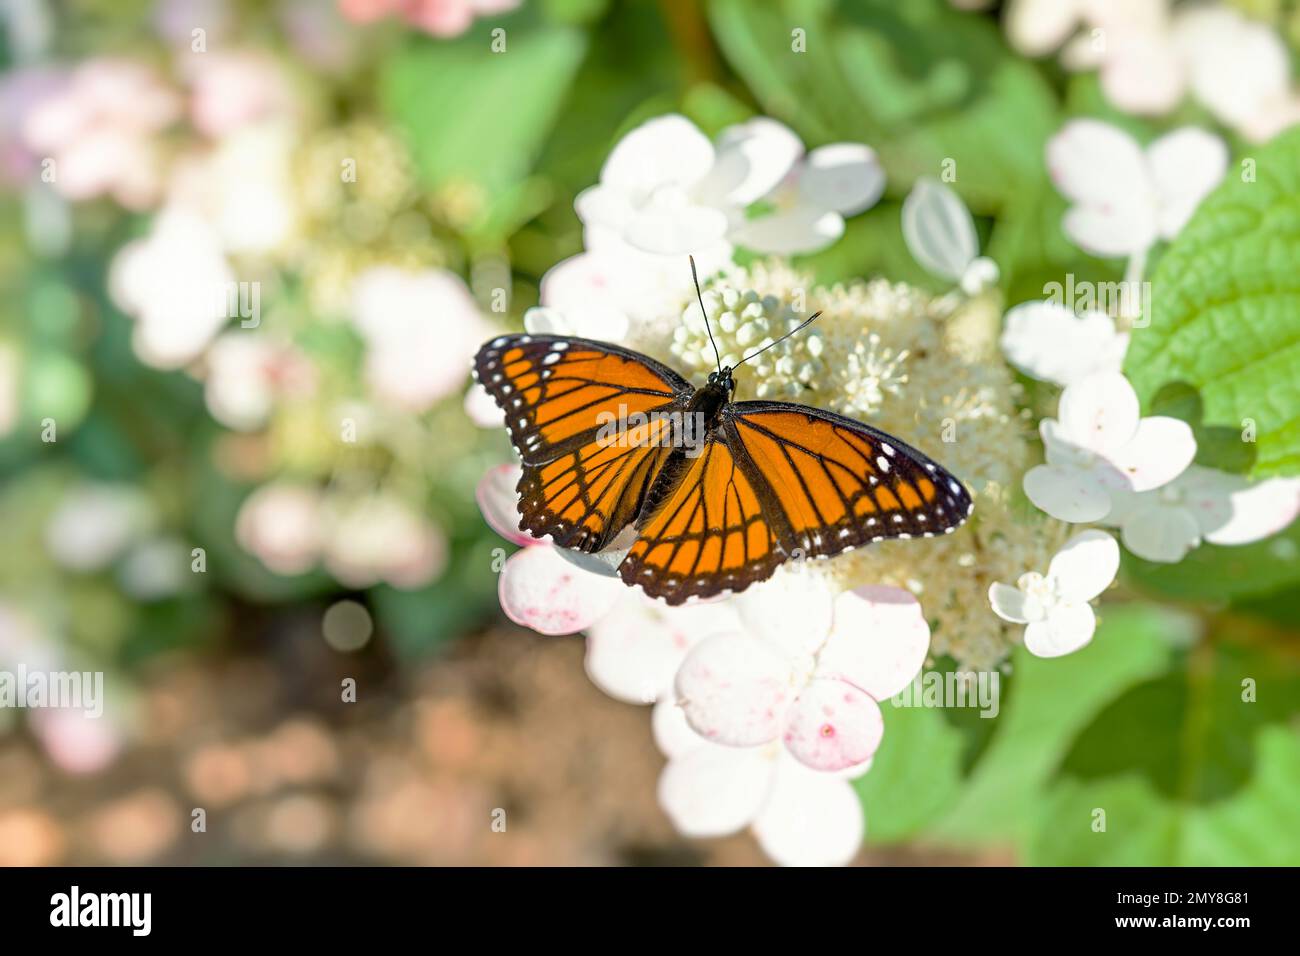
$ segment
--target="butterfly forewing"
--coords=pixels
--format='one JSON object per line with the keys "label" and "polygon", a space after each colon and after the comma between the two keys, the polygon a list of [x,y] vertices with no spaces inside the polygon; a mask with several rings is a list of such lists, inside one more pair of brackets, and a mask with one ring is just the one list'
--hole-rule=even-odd
{"label": "butterfly forewing", "polygon": [[764,498],[764,509],[783,512],[793,537],[784,543],[793,552],[810,557],[827,557],[858,546],[890,538],[929,537],[953,531],[963,523],[973,507],[968,492],[953,476],[922,453],[891,436],[856,421],[815,408],[778,402],[739,402],[727,407],[724,430],[736,450],[738,459],[758,474],[754,485],[771,490]]}

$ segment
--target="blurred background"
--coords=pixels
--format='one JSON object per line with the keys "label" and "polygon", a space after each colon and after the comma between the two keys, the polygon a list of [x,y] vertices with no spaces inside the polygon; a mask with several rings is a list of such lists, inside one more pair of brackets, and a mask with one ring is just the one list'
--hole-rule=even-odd
{"label": "blurred background", "polygon": [[[502,618],[491,568],[510,548],[483,524],[473,491],[486,469],[509,458],[505,437],[466,414],[468,357],[496,329],[518,329],[549,268],[584,248],[574,202],[626,130],[663,112],[680,111],[709,135],[760,113],[789,123],[809,146],[846,139],[874,146],[889,175],[888,193],[828,251],[796,259],[824,282],[879,275],[940,291],[908,254],[897,224],[901,200],[916,177],[961,154],[960,190],[1001,268],[1005,304],[1037,296],[1061,272],[1114,282],[1123,264],[1086,257],[1058,232],[1065,205],[1043,170],[1043,144],[1070,115],[1102,116],[1145,138],[1179,123],[1205,122],[1240,149],[1295,121],[1294,103],[1252,126],[1189,96],[1160,116],[1134,115],[1097,68],[1061,62],[999,4],[598,0],[65,0],[3,0],[0,68],[0,671],[21,663],[105,673],[105,716],[0,708],[0,863],[755,864],[765,859],[748,835],[696,842],[678,836],[654,800],[661,759],[644,709],[607,699],[584,676],[581,638],[543,638]],[[998,722],[931,710],[887,714],[891,745],[859,787],[871,821],[863,863],[1300,862],[1300,754],[1294,710],[1300,698],[1300,537],[1294,530],[1242,549],[1203,548],[1175,567],[1128,561],[1122,603],[1105,616],[1095,653],[1016,667]],[[1247,659],[1274,695],[1243,716],[1202,705],[1221,654]],[[1113,859],[1057,820],[1099,801],[1131,808],[1144,825]],[[1228,5],[1274,34],[1293,57],[1300,44],[1300,6],[1280,0]],[[790,22],[834,47],[789,66]],[[1021,23],[1051,20],[1050,4],[1021,3]],[[230,291],[216,302],[190,294],[208,286]],[[421,317],[450,316],[433,332]]]}

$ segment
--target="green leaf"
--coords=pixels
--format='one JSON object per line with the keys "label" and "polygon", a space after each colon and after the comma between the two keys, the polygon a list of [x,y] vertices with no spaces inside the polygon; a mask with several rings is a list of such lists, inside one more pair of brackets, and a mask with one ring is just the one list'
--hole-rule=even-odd
{"label": "green leaf", "polygon": [[1300,668],[1282,656],[1217,640],[1213,644],[1201,642],[1168,673],[1133,687],[1100,713],[1076,739],[1061,767],[1066,777],[1096,779],[1139,773],[1164,797],[1186,803],[1204,803],[1224,799],[1239,790],[1255,774],[1254,748],[1256,733],[1267,724],[1286,720],[1300,705]]}
{"label": "green leaf", "polygon": [[1134,331],[1125,369],[1145,404],[1167,383],[1185,383],[1198,391],[1203,402],[1205,423],[1240,430],[1253,424],[1257,432],[1257,455],[1252,475],[1300,474],[1300,268],[1300,129],[1281,135],[1254,156],[1256,179],[1247,183],[1235,170],[1204,202],[1162,258],[1153,275],[1150,325]]}
{"label": "green leaf", "polygon": [[[1300,864],[1300,763],[1300,736],[1292,729],[1273,725],[1261,731],[1253,749],[1258,772],[1234,798],[1204,806],[1189,806],[1162,798],[1149,781],[1137,773],[1099,781],[1066,781],[1045,799],[1037,831],[1029,842],[1026,862],[1034,865],[1071,866],[1173,865],[1182,866],[1292,866]],[[1094,830],[1098,809],[1104,812],[1105,831]]]}
{"label": "green leaf", "polygon": [[1025,840],[1033,831],[1039,803],[1056,767],[1080,729],[1090,722],[1095,714],[1132,685],[1164,670],[1172,645],[1187,629],[1186,619],[1144,604],[1105,607],[1097,633],[1090,645],[1068,657],[1044,660],[1020,650],[1012,658],[1015,693],[1000,713],[993,738],[958,799],[928,834],[958,844],[983,843],[990,839]]}
{"label": "green leaf", "polygon": [[[1020,193],[1046,181],[1044,145],[1057,126],[1055,97],[1035,67],[1009,53],[994,22],[956,11],[940,0],[911,0],[907,5],[879,0],[836,4],[812,0],[754,3],[743,0],[713,0],[709,13],[720,47],[768,112],[792,125],[813,145],[836,140],[863,141],[877,150],[890,178],[890,195],[902,196],[919,175],[936,176],[949,169],[956,174],[953,184],[975,213],[995,212]],[[797,30],[801,30],[806,52],[799,52]]]}
{"label": "green leaf", "polygon": [[916,707],[901,708],[884,701],[885,735],[869,772],[854,782],[868,818],[868,843],[875,844],[899,842],[917,833],[955,800],[961,786],[963,735],[950,725],[939,710]]}
{"label": "green leaf", "polygon": [[[524,12],[505,20],[491,20],[454,41],[414,38],[385,64],[379,78],[381,102],[410,141],[423,184],[434,190],[454,190],[482,209],[471,227],[474,231],[502,235],[511,231],[519,218],[531,215],[542,198],[527,180],[562,104],[585,51],[584,35],[578,28],[537,23]],[[505,28],[506,52],[493,52],[489,29]]]}

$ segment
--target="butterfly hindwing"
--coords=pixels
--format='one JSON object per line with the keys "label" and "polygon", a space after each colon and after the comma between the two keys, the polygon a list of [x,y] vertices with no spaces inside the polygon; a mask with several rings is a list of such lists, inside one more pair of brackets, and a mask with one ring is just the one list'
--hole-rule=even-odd
{"label": "butterfly hindwing", "polygon": [[965,521],[973,506],[968,492],[951,474],[920,452],[893,437],[854,420],[816,408],[779,402],[738,402],[727,407],[723,429],[739,460],[757,473],[754,485],[771,490],[762,497],[765,510],[780,510],[793,536],[782,543],[793,553],[809,557],[825,557],[888,538],[930,537],[953,531]]}
{"label": "butterfly hindwing", "polygon": [[669,453],[666,415],[689,398],[693,388],[672,370],[642,355],[610,344],[562,336],[508,335],[494,339],[481,348],[475,360],[474,375],[504,411],[509,435],[523,462],[523,475],[518,486],[521,529],[539,537],[549,535],[558,546],[590,552],[601,550],[637,516],[642,499]]}
{"label": "butterfly hindwing", "polygon": [[637,521],[638,536],[618,570],[625,583],[641,586],[648,596],[665,598],[672,605],[693,597],[709,597],[727,590],[737,592],[770,576],[785,558],[773,521],[781,521],[781,514],[766,511],[758,490],[725,441],[709,439],[694,457],[675,451],[649,496],[648,507]]}

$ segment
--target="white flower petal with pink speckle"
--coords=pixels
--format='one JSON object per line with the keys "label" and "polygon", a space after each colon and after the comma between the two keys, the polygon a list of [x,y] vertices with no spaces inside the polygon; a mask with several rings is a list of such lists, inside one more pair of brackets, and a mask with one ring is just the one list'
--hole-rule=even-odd
{"label": "white flower petal with pink speckle", "polygon": [[779,864],[787,866],[841,866],[851,861],[861,845],[866,825],[862,807],[851,784],[838,776],[807,770],[788,756],[778,762],[768,797],[753,824],[753,831],[764,851]]}
{"label": "white flower petal with pink speckle", "polygon": [[499,535],[514,544],[522,546],[534,546],[544,543],[519,529],[518,495],[516,488],[522,472],[518,465],[503,464],[489,469],[479,483],[476,490],[477,504],[487,524]]}
{"label": "white flower petal with pink speckle", "polygon": [[512,621],[541,633],[551,635],[570,634],[587,628],[611,609],[626,587],[621,581],[584,572],[564,560],[550,547],[529,547],[517,552],[508,559],[500,576],[498,591],[502,609]]}
{"label": "white flower petal with pink speckle", "polygon": [[736,832],[754,820],[767,797],[772,781],[773,757],[765,747],[740,748],[724,747],[703,742],[700,746],[669,761],[659,779],[658,794],[660,804],[681,834],[694,837],[720,836]]}
{"label": "white flower petal with pink speckle", "polygon": [[711,635],[735,630],[739,619],[728,604],[706,604],[672,607],[651,601],[636,591],[628,590],[609,614],[588,628],[586,670],[594,683],[612,697],[632,703],[652,703],[672,688],[675,675],[691,647],[700,640]]}
{"label": "white flower petal with pink speckle", "polygon": [[692,728],[708,740],[731,746],[752,746],[776,739],[781,731],[783,714],[793,696],[790,665],[764,642],[745,634],[733,633],[710,637],[696,646],[687,657],[677,675],[675,686],[677,697]]}
{"label": "white flower petal with pink speckle", "polygon": [[909,684],[922,667],[929,649],[930,631],[919,602],[908,590],[884,586],[865,586],[842,594],[834,601],[835,620],[831,635],[820,655],[817,671],[819,677],[837,677],[849,681],[878,700],[884,700],[898,693]]}
{"label": "white flower petal with pink speckle", "polygon": [[878,705],[865,691],[845,681],[836,679],[814,679],[807,684],[787,713],[783,741],[791,754],[806,766],[819,771],[838,771],[871,758],[883,737],[883,719]]}
{"label": "white flower petal with pink speckle", "polygon": [[664,756],[671,759],[681,756],[707,743],[704,739],[691,728],[682,709],[675,700],[665,697],[656,702],[652,711],[652,732],[656,745]]}

